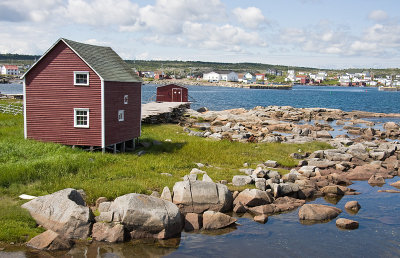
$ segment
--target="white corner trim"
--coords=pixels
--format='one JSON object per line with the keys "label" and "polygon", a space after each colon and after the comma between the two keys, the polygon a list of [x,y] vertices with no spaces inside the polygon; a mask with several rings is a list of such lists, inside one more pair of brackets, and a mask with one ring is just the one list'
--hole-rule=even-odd
{"label": "white corner trim", "polygon": [[24,138],[27,139],[27,125],[26,108],[26,87],[25,76],[23,79],[23,108],[24,124]]}
{"label": "white corner trim", "polygon": [[102,148],[105,148],[105,101],[104,96],[105,96],[104,92],[105,90],[104,79],[100,77],[101,79],[101,142]]}
{"label": "white corner trim", "polygon": [[142,83],[140,83],[140,115],[139,119],[140,127],[139,137],[141,137],[142,133],[142,101],[141,103],[142,99]]}

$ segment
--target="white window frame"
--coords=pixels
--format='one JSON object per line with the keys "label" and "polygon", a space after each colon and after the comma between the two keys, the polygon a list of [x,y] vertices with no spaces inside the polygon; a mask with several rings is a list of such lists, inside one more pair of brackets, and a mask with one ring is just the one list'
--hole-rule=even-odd
{"label": "white window frame", "polygon": [[128,95],[124,95],[124,104],[128,104]]}
{"label": "white window frame", "polygon": [[[79,128],[89,128],[89,108],[74,108],[74,127]],[[77,111],[86,111],[87,113],[87,125],[78,125],[77,122]]]}
{"label": "white window frame", "polygon": [[118,110],[118,121],[120,122],[124,121],[124,110]]}
{"label": "white window frame", "polygon": [[[89,72],[87,71],[74,71],[74,85],[79,86],[89,86]],[[87,83],[77,83],[76,80],[76,75],[79,74],[85,74],[87,77]]]}

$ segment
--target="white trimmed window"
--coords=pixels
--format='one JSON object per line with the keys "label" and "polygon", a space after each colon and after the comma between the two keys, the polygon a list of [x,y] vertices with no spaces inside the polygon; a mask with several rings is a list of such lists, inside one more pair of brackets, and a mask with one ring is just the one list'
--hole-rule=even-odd
{"label": "white trimmed window", "polygon": [[128,104],[128,95],[124,95],[124,104]]}
{"label": "white trimmed window", "polygon": [[74,72],[74,85],[87,86],[89,85],[89,72]]}
{"label": "white trimmed window", "polygon": [[118,120],[119,122],[124,121],[124,110],[119,110],[118,113]]}
{"label": "white trimmed window", "polygon": [[83,128],[89,128],[89,109],[85,108],[74,108],[74,127]]}

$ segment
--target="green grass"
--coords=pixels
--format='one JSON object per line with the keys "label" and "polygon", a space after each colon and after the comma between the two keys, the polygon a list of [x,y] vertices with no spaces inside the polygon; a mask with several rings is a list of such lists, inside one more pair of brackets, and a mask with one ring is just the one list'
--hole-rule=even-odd
{"label": "green grass", "polygon": [[24,210],[20,206],[23,202],[14,200],[8,197],[0,197],[0,242],[10,242],[19,243],[24,242],[28,240],[38,234],[43,233],[45,229],[36,227],[36,223],[34,219],[29,215],[28,211]]}
{"label": "green grass", "polygon": [[[139,156],[135,154],[141,149],[131,153],[119,154],[103,154],[99,152],[87,152],[77,148],[73,149],[69,147],[57,144],[23,139],[23,116],[0,114],[0,196],[5,196],[0,207],[7,206],[0,214],[0,231],[4,232],[3,228],[10,228],[8,233],[0,233],[0,241],[15,241],[29,237],[39,232],[32,221],[26,218],[26,213],[19,208],[20,203],[9,201],[24,193],[32,195],[45,195],[69,187],[86,190],[88,204],[93,204],[98,197],[103,196],[111,199],[124,194],[133,192],[149,194],[154,190],[161,191],[165,185],[171,187],[193,168],[196,162],[210,165],[204,169],[213,180],[220,180],[224,179],[231,181],[234,175],[240,174],[238,169],[243,167],[243,163],[248,162],[254,168],[258,164],[267,160],[275,160],[285,167],[278,172],[283,173],[298,163],[288,155],[300,149],[304,152],[308,152],[331,147],[326,144],[317,142],[301,145],[295,145],[274,143],[268,144],[254,144],[223,141],[217,141],[187,135],[182,128],[176,125],[143,125],[141,141],[161,141],[162,145],[155,145],[145,150],[146,154]],[[169,173],[173,176],[162,176],[161,173]],[[12,216],[7,214],[23,214],[19,216]]]}

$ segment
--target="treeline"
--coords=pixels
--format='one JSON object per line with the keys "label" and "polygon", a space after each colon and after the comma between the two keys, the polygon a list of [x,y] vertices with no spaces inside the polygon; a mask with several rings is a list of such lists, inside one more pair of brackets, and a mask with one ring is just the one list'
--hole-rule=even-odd
{"label": "treeline", "polygon": [[[376,69],[369,68],[361,69],[355,69],[353,68],[337,70],[331,69],[321,69],[308,67],[288,66],[277,65],[257,63],[251,63],[247,62],[243,63],[228,63],[214,62],[192,61],[188,61],[166,60],[162,61],[158,60],[124,60],[132,67],[139,71],[148,71],[161,70],[163,69],[170,72],[179,71],[188,74],[188,73],[199,74],[203,72],[215,70],[231,70],[237,72],[264,72],[268,69],[272,69],[281,70],[285,72],[290,69],[307,72],[314,72],[322,70],[340,74],[348,72],[349,73],[368,71],[372,72],[376,75],[384,74],[389,75],[400,74],[400,68]],[[17,64],[31,64],[40,58],[40,55],[29,55],[11,54],[0,54],[0,64],[4,63]]]}
{"label": "treeline", "polygon": [[11,54],[7,53],[9,54],[0,54],[0,60],[16,60],[20,61],[27,60],[36,60],[40,58],[40,55],[27,55]]}
{"label": "treeline", "polygon": [[170,61],[148,60],[125,60],[131,67],[142,71],[149,70],[151,71],[165,69],[167,70],[172,69],[183,69],[192,70],[192,72],[200,71],[223,70],[231,70],[237,72],[251,72],[264,71],[268,69],[273,69],[285,71],[291,69],[306,71],[314,71],[319,70],[315,68],[303,67],[291,67],[287,66],[266,64],[256,63],[226,63],[214,62],[192,61]]}

